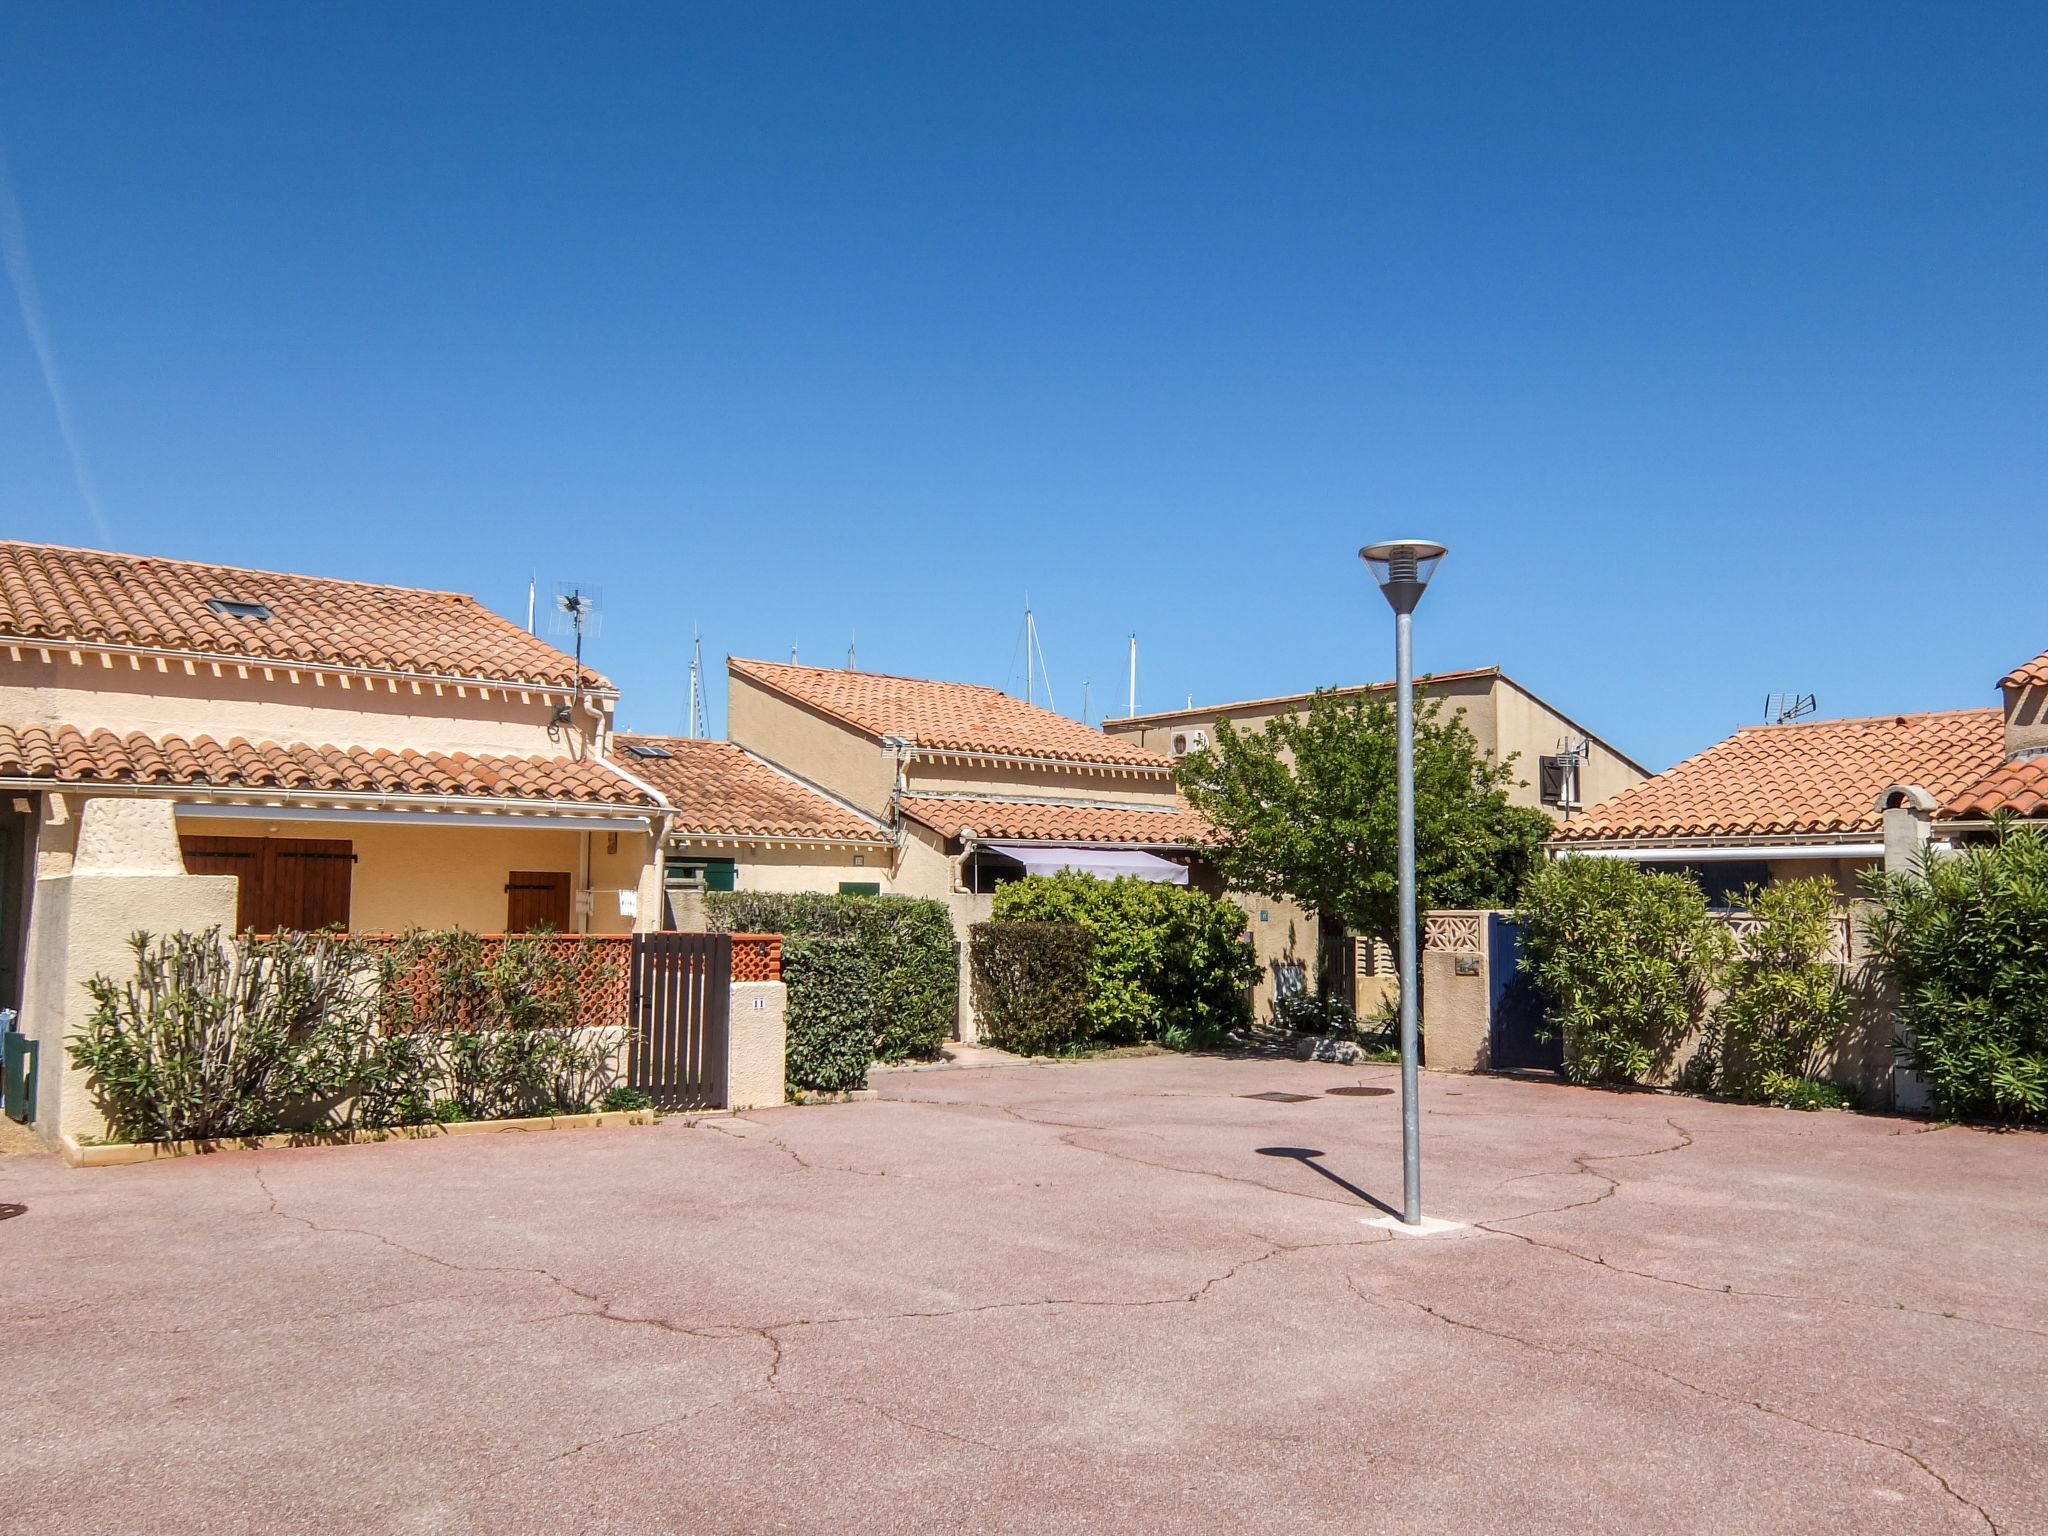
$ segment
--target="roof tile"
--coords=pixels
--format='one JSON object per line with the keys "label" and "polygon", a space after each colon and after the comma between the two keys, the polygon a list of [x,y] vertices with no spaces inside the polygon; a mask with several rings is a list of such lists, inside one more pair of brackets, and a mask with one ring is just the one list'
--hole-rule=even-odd
{"label": "roof tile", "polygon": [[[129,646],[145,649],[537,686],[570,687],[576,679],[573,659],[464,594],[269,572],[153,557],[0,540],[0,638]],[[270,618],[226,616],[206,606],[211,599],[262,604]],[[610,691],[610,681],[585,667],[583,686]]]}
{"label": "roof tile", "polygon": [[116,733],[101,728],[86,734],[70,726],[14,728],[0,724],[0,778],[39,779],[63,784],[113,785],[409,795],[440,795],[652,807],[651,797],[600,760],[431,753],[419,751],[262,743]]}
{"label": "roof tile", "polygon": [[901,802],[904,814],[951,838],[967,827],[983,840],[1145,844],[1163,846],[1201,846],[1215,840],[1213,829],[1200,815],[1184,807],[1156,808],[1044,801],[1023,802],[935,797],[905,797]]}
{"label": "roof tile", "polygon": [[1980,778],[2003,757],[2003,720],[1996,708],[1750,727],[1557,827],[1554,840],[1562,843],[1646,839],[1764,837],[1871,832],[1882,828],[1877,799],[1893,783],[1917,784],[1940,801]]}
{"label": "roof tile", "polygon": [[2048,684],[2048,651],[2018,667],[2001,679],[2001,687],[2013,688]]}
{"label": "roof tile", "polygon": [[[687,835],[709,836],[830,838],[869,843],[888,843],[889,832],[878,822],[774,768],[735,743],[704,739],[614,734],[613,758],[622,769],[654,786],[676,811],[676,829]],[[668,752],[668,757],[640,757],[631,751],[636,745]]]}
{"label": "roof tile", "polygon": [[1170,761],[1160,754],[986,686],[735,658],[728,658],[729,670],[878,738],[899,734],[929,749],[1170,770]]}
{"label": "roof tile", "polygon": [[2022,816],[2036,816],[2048,810],[2048,758],[2034,757],[2003,762],[1986,776],[1971,784],[1941,806],[1938,813],[1942,818],[1985,817],[2003,811]]}

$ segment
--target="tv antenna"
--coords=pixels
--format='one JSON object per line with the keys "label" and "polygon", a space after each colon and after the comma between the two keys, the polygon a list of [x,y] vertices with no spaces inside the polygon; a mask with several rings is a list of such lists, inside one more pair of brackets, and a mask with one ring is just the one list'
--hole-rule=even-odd
{"label": "tv antenna", "polygon": [[1809,693],[1774,693],[1767,695],[1764,714],[1768,723],[1776,725],[1791,723],[1814,715],[1817,711],[1817,699],[1815,694]]}
{"label": "tv antenna", "polygon": [[1554,760],[1558,777],[1556,805],[1568,819],[1572,811],[1581,808],[1580,785],[1580,771],[1590,754],[1589,738],[1567,734],[1558,741]]}
{"label": "tv antenna", "polygon": [[575,668],[571,702],[557,707],[550,726],[550,735],[574,724],[581,701],[583,643],[586,635],[595,638],[602,629],[598,609],[601,593],[590,583],[577,581],[555,583],[551,629],[555,634],[573,634]]}

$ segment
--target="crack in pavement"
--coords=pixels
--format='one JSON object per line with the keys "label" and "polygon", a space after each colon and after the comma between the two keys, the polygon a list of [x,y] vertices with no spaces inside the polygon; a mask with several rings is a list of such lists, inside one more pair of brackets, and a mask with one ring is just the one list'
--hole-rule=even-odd
{"label": "crack in pavement", "polygon": [[1592,1177],[1604,1181],[1609,1188],[1591,1198],[1486,1221],[1473,1221],[1475,1228],[1617,1274],[1705,1294],[1900,1313],[1951,1321],[2024,1336],[2048,1338],[2048,1329],[1993,1320],[1957,1311],[1913,1306],[1903,1302],[1872,1302],[1826,1295],[1777,1292],[1740,1287],[1732,1283],[1708,1284],[1614,1263],[1604,1255],[1584,1252],[1567,1244],[1539,1238],[1510,1228],[1501,1223],[1589,1208],[1614,1196],[1624,1185],[1612,1175],[1584,1166],[1588,1163],[1654,1157],[1693,1146],[1695,1138],[1667,1116],[1665,1123],[1683,1139],[1672,1145],[1612,1154],[1574,1154],[1572,1169],[1524,1174],[1503,1182],[1499,1187],[1537,1177]]}
{"label": "crack in pavement", "polygon": [[1954,1502],[1975,1514],[1995,1536],[2004,1536],[2003,1530],[1984,1507],[1958,1490],[1947,1477],[1913,1449],[1851,1429],[1819,1422],[1757,1400],[1717,1390],[1657,1365],[1600,1346],[1561,1346],[1453,1316],[1418,1300],[1402,1296],[1376,1297],[1362,1290],[1353,1278],[1346,1276],[1346,1284],[1363,1302],[1384,1309],[1390,1301],[1417,1310],[1442,1324],[1561,1358],[1596,1356],[1660,1378],[1693,1393],[1729,1405],[1749,1409],[1821,1434],[1842,1438],[1903,1457],[1936,1484]]}
{"label": "crack in pavement", "polygon": [[[706,1128],[716,1130],[730,1139],[745,1145],[759,1143],[772,1146],[789,1157],[800,1170],[818,1172],[835,1172],[870,1178],[885,1178],[889,1176],[886,1170],[871,1170],[836,1164],[813,1163],[779,1137],[762,1127],[758,1136],[742,1135],[727,1129],[726,1125],[715,1122],[705,1122]],[[758,1127],[758,1121],[739,1121],[745,1124]]]}

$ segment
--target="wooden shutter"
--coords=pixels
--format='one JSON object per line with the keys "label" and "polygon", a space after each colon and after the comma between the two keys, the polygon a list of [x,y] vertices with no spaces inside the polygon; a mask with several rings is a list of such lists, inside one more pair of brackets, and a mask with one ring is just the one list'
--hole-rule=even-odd
{"label": "wooden shutter", "polygon": [[230,875],[238,877],[237,931],[245,932],[257,926],[262,893],[263,839],[254,837],[224,837],[189,835],[181,837],[181,848],[187,873],[202,875]]}
{"label": "wooden shutter", "polygon": [[265,888],[263,894],[263,917],[257,921],[261,931],[297,930],[310,931],[333,926],[348,927],[354,855],[350,841],[274,838],[266,840]]}
{"label": "wooden shutter", "polygon": [[508,896],[506,931],[515,933],[536,931],[543,928],[565,933],[570,930],[571,878],[567,872],[512,871],[505,887]]}

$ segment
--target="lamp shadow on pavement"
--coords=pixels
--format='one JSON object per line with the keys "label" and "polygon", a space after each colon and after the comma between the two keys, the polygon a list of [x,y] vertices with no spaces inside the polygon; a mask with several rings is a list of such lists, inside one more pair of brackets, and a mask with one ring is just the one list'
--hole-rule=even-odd
{"label": "lamp shadow on pavement", "polygon": [[1360,1201],[1389,1216],[1399,1216],[1400,1212],[1368,1191],[1337,1174],[1316,1160],[1325,1157],[1325,1153],[1319,1149],[1289,1146],[1269,1146],[1256,1149],[1257,1155],[1295,1160],[1345,1191]]}

